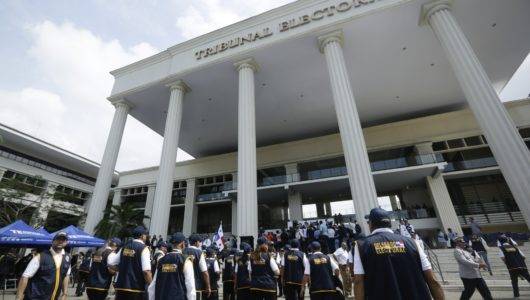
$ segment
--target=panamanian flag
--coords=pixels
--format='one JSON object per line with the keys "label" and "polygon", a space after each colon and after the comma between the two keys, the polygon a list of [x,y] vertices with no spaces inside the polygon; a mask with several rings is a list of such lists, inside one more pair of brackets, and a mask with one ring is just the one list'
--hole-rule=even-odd
{"label": "panamanian flag", "polygon": [[224,246],[223,239],[224,233],[223,235],[222,223],[221,223],[216,234],[214,235],[213,240],[213,241],[217,246],[220,251],[223,250]]}

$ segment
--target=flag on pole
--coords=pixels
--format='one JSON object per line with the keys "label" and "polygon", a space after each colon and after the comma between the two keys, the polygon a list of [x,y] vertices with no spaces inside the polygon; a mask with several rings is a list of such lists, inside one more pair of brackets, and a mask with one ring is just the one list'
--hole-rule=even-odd
{"label": "flag on pole", "polygon": [[221,223],[216,234],[214,235],[213,240],[213,241],[217,246],[220,251],[223,250],[224,246],[223,239],[224,233],[223,235],[222,223]]}

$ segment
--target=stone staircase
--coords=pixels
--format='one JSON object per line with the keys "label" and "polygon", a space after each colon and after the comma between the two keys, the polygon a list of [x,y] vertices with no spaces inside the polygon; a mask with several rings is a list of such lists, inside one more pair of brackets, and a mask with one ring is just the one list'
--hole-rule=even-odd
{"label": "stone staircase", "polygon": [[[493,275],[490,275],[488,271],[481,270],[482,275],[491,290],[503,291],[506,290],[512,290],[511,282],[507,268],[499,256],[499,249],[496,247],[490,247],[488,254],[489,261],[492,269]],[[443,285],[444,289],[458,291],[463,289],[463,285],[459,276],[458,265],[454,256],[454,249],[436,249],[431,250],[437,256],[444,280]],[[519,279],[519,286],[521,291],[530,291],[530,284],[524,280]],[[519,247],[525,256],[530,258],[530,246],[526,245]],[[435,269],[436,277],[442,282],[439,274],[436,268]],[[527,263],[530,263],[530,259]]]}

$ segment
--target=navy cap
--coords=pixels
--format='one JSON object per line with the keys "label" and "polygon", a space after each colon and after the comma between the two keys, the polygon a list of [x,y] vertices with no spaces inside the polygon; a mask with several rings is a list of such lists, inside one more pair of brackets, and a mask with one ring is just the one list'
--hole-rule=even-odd
{"label": "navy cap", "polygon": [[189,237],[189,243],[193,245],[194,244],[197,242],[202,242],[203,240],[199,234],[191,234]]}
{"label": "navy cap", "polygon": [[210,247],[209,246],[206,250],[206,254],[208,257],[212,257],[216,252],[216,250],[214,248]]}
{"label": "navy cap", "polygon": [[142,226],[138,226],[133,229],[133,237],[138,237],[142,235],[148,234],[148,231]]}
{"label": "navy cap", "polygon": [[247,243],[245,242],[241,242],[240,247],[240,249],[247,253],[252,251],[252,247]]}
{"label": "navy cap", "polygon": [[264,237],[261,237],[257,239],[257,245],[259,246],[265,244],[267,244],[268,240]]}
{"label": "navy cap", "polygon": [[162,248],[163,247],[168,248],[168,244],[165,242],[161,242],[158,246],[158,248]]}
{"label": "navy cap", "polygon": [[[292,246],[290,244],[286,244],[282,250],[287,251],[291,250]],[[297,248],[296,246],[295,248]]]}
{"label": "navy cap", "polygon": [[370,211],[369,215],[364,216],[369,222],[373,223],[390,222],[390,213],[387,211],[381,208],[374,208]]}
{"label": "navy cap", "polygon": [[321,249],[321,245],[318,241],[315,241],[311,242],[310,246],[311,250],[316,251],[314,250],[319,250]]}
{"label": "navy cap", "polygon": [[289,243],[290,247],[293,248],[300,248],[300,242],[296,239],[292,239]]}
{"label": "navy cap", "polygon": [[110,239],[110,241],[118,246],[120,246],[122,242],[121,239],[118,238],[118,237],[114,237]]}
{"label": "navy cap", "polygon": [[183,233],[179,232],[175,232],[170,238],[170,242],[174,244],[179,244],[184,241],[186,240],[186,238]]}
{"label": "navy cap", "polygon": [[59,232],[56,234],[55,235],[53,239],[54,240],[61,238],[63,238],[67,240],[68,240],[68,234],[66,232],[62,231],[60,232]]}

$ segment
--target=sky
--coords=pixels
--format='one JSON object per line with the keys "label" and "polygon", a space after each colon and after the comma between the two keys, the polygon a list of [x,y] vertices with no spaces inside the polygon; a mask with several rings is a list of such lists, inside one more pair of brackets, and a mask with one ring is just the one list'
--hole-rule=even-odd
{"label": "sky", "polygon": [[[154,54],[176,44],[290,2],[290,0],[115,0],[111,1],[95,0],[90,1],[66,0],[42,1],[2,0],[0,6],[0,122],[4,124],[95,161],[101,161],[114,110],[113,106],[107,101],[113,82],[110,71]],[[163,138],[130,116],[126,125],[116,169],[122,171],[158,165]],[[502,100],[523,99],[530,93],[530,55],[517,71],[500,95]],[[177,160],[192,159],[189,155],[179,149]]]}

